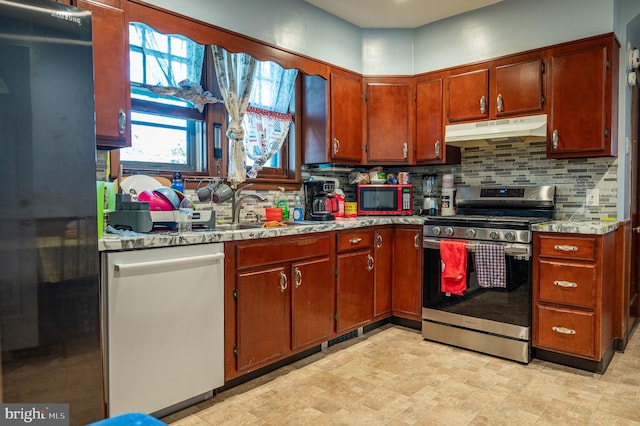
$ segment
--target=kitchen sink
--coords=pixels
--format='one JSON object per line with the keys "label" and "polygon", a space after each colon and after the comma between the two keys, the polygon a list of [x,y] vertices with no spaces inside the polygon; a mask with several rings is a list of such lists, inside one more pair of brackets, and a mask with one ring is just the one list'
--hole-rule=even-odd
{"label": "kitchen sink", "polygon": [[[232,223],[216,224],[215,230],[225,231],[232,230],[261,229],[263,226],[263,222],[243,222],[239,223]],[[282,228],[290,227],[294,227],[306,225],[318,224],[320,222],[308,221],[302,221],[300,222],[288,222]],[[265,229],[276,229],[280,227],[274,227],[272,228],[263,228]]]}

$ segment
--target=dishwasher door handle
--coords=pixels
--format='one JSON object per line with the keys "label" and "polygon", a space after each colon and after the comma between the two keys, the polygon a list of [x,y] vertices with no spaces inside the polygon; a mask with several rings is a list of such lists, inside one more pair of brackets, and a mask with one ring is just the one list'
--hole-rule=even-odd
{"label": "dishwasher door handle", "polygon": [[121,273],[134,273],[138,271],[148,270],[150,268],[173,266],[173,267],[178,266],[183,268],[192,266],[197,263],[206,263],[218,261],[222,261],[224,258],[224,253],[218,253],[214,254],[211,254],[195,256],[181,257],[170,259],[148,261],[142,262],[130,263],[114,264],[114,270]]}

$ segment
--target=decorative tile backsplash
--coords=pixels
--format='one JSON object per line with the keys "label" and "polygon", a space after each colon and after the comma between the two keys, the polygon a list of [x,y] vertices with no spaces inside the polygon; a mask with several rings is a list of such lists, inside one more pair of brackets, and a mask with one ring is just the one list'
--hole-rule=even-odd
{"label": "decorative tile backsplash", "polygon": [[[482,142],[466,145],[461,152],[461,164],[453,167],[456,187],[471,185],[556,185],[556,202],[555,219],[595,220],[606,217],[616,218],[617,186],[617,158],[568,159],[557,160],[546,158],[546,142],[523,142],[493,145]],[[437,197],[442,185],[442,175],[452,171],[452,166],[414,166],[405,168],[385,167],[385,171],[392,173],[407,170],[410,174],[410,181],[414,186],[413,213],[418,213],[422,206],[422,178],[428,174],[436,174]],[[241,220],[254,220],[254,215],[249,219],[246,214],[252,210],[264,216],[264,208],[273,206],[278,199],[286,198],[291,210],[296,195],[300,195],[304,203],[304,195],[301,187],[300,191],[256,191],[246,190],[245,194],[256,193],[266,196],[267,202],[248,201],[244,206],[241,213]],[[356,201],[355,185],[349,184],[349,171],[319,170],[303,170],[303,180],[307,180],[310,176],[339,178],[340,187],[345,193],[345,201]],[[200,209],[214,209],[218,220],[231,220],[231,203],[217,204],[197,202]],[[586,207],[586,191],[595,188],[599,189],[599,207]],[[104,181],[105,151],[98,151],[97,170],[97,179]],[[186,191],[196,202],[197,197],[193,191]]]}

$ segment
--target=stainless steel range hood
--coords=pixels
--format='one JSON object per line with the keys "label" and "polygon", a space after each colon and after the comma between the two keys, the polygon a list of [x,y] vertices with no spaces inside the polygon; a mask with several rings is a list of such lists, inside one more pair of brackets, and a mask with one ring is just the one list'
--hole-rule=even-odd
{"label": "stainless steel range hood", "polygon": [[547,118],[546,114],[504,119],[493,120],[469,123],[449,125],[445,126],[445,143],[449,145],[458,146],[463,145],[467,142],[472,141],[485,141],[491,143],[503,143],[516,142],[525,140],[536,141],[545,141],[547,133]]}

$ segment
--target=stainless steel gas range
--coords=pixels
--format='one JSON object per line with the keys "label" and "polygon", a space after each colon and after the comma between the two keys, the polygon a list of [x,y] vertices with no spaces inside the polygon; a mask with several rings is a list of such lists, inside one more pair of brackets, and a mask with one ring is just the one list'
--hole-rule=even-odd
{"label": "stainless steel gas range", "polygon": [[[555,186],[485,186],[485,187],[458,187],[457,216],[425,216],[423,236],[424,258],[422,332],[423,338],[526,363],[531,360],[531,318],[532,244],[531,225],[550,220],[554,211]],[[450,287],[452,280],[459,280],[454,288]]]}

